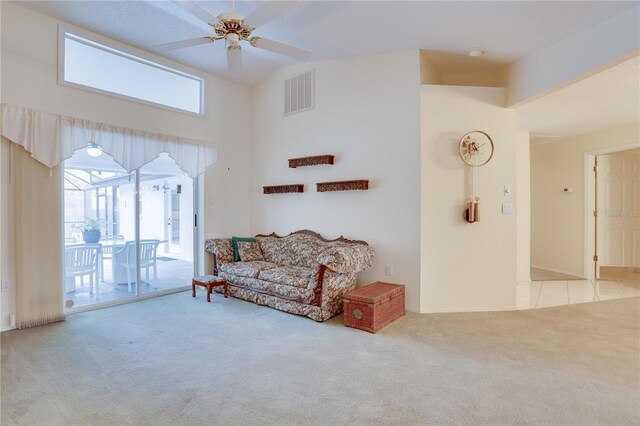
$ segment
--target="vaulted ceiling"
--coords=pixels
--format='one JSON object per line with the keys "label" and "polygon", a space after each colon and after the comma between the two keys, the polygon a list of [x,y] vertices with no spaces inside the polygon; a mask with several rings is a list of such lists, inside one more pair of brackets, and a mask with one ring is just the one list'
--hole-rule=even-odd
{"label": "vaulted ceiling", "polygon": [[[637,2],[615,1],[391,1],[302,1],[290,3],[284,14],[255,30],[255,34],[307,48],[313,51],[310,61],[333,59],[398,50],[419,49],[463,55],[468,47],[480,46],[487,50],[486,59],[496,63],[511,63],[533,51],[637,6]],[[172,2],[164,1],[31,1],[19,3],[24,6],[148,51],[155,45],[211,34],[211,28]],[[165,57],[245,85],[253,85],[281,66],[296,61],[249,46],[243,47],[244,69],[240,75],[228,75],[225,51],[223,43],[214,43],[163,53]],[[230,11],[230,1],[198,1],[199,5],[214,15]],[[247,16],[264,2],[241,1],[236,3],[236,12]]]}
{"label": "vaulted ceiling", "polygon": [[640,117],[640,57],[636,57],[532,101],[517,109],[520,129],[531,130],[531,143],[542,143],[565,137],[588,133],[604,128],[617,126],[637,121]]}

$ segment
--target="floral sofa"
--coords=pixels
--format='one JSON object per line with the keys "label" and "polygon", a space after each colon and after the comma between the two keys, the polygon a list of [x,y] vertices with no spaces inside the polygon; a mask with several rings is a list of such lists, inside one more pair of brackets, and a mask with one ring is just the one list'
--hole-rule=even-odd
{"label": "floral sofa", "polygon": [[234,261],[232,239],[210,239],[205,242],[206,251],[213,254],[214,264],[214,275],[227,279],[228,291],[231,296],[291,313],[307,316],[318,322],[325,321],[342,311],[344,294],[355,289],[357,273],[371,267],[374,252],[366,242],[348,240],[342,237],[330,241],[311,231],[301,230],[283,237],[278,236],[274,233],[269,235],[259,235],[255,237],[264,257],[265,261]]}

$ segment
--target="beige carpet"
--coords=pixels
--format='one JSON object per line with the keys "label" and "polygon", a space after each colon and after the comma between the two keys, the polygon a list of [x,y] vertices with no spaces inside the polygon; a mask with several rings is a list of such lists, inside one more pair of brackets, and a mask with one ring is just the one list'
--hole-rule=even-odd
{"label": "beige carpet", "polygon": [[1,337],[1,424],[353,424],[639,424],[639,366],[640,297],[516,312],[417,315],[411,313],[374,335],[343,327],[341,315],[324,324],[218,295],[207,305],[202,292],[193,300],[187,293],[70,316],[67,322],[28,330],[4,332]]}

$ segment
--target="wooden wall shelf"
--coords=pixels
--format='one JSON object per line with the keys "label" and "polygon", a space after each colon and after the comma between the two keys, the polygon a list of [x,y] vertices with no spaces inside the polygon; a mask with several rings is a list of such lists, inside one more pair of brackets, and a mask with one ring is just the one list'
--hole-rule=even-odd
{"label": "wooden wall shelf", "polygon": [[368,190],[369,180],[352,180],[350,181],[345,181],[327,182],[317,183],[317,192],[339,191],[356,190]]}
{"label": "wooden wall shelf", "polygon": [[300,193],[304,192],[304,184],[288,184],[290,185],[267,186],[263,186],[264,194],[271,194],[292,193]]}
{"label": "wooden wall shelf", "polygon": [[289,164],[289,168],[294,168],[306,166],[319,165],[326,164],[333,165],[335,160],[335,155],[319,155],[317,156],[302,157],[296,158],[288,159]]}

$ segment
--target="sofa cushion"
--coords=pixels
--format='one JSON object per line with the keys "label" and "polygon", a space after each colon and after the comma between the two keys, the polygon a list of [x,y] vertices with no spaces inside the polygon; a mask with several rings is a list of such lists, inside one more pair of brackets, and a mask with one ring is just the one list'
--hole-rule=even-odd
{"label": "sofa cushion", "polygon": [[281,266],[276,268],[260,271],[258,278],[265,281],[300,288],[308,288],[312,272],[311,268],[291,266]]}
{"label": "sofa cushion", "polygon": [[241,261],[247,262],[252,261],[264,261],[265,259],[258,243],[256,242],[246,242],[238,241],[238,251]]}
{"label": "sofa cushion", "polygon": [[220,271],[230,275],[241,276],[239,277],[257,278],[261,271],[276,268],[279,266],[269,262],[262,261],[240,262],[224,263],[219,266]]}
{"label": "sofa cushion", "polygon": [[302,234],[296,234],[285,237],[275,237],[271,236],[263,237],[256,237],[259,243],[266,260],[280,265],[297,266],[312,268],[317,264],[318,257],[331,243],[324,242],[313,236]]}
{"label": "sofa cushion", "polygon": [[256,242],[256,239],[251,237],[246,238],[242,237],[235,237],[235,236],[231,238],[231,239],[233,247],[234,259],[235,262],[240,261],[240,258],[238,248],[238,242]]}
{"label": "sofa cushion", "polygon": [[222,272],[221,277],[226,279],[230,287],[237,286],[290,300],[296,300],[301,303],[310,303],[314,298],[314,291],[311,289],[294,287],[294,286],[283,285],[259,279],[230,275]]}
{"label": "sofa cushion", "polygon": [[231,239],[209,239],[205,241],[205,250],[215,254],[217,263],[233,262],[234,256],[233,248]]}

